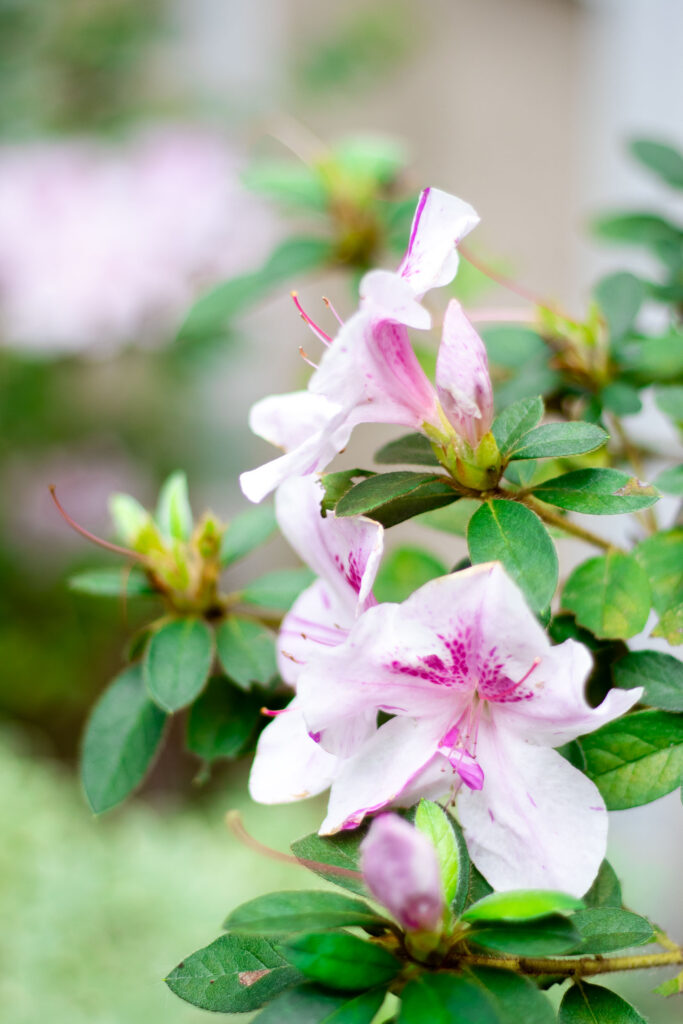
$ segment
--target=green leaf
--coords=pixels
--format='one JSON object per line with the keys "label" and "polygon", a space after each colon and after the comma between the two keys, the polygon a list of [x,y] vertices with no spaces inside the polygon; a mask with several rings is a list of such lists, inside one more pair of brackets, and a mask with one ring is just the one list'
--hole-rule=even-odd
{"label": "green leaf", "polygon": [[492,888],[475,866],[471,862],[469,872],[468,887],[465,906],[468,907],[493,892]]}
{"label": "green leaf", "polygon": [[475,499],[462,498],[456,503],[443,508],[424,513],[415,519],[416,524],[424,526],[461,537],[465,537],[470,519],[480,506],[481,502]]}
{"label": "green leaf", "polygon": [[627,690],[642,685],[645,689],[641,702],[652,707],[672,711],[683,712],[683,662],[671,655],[654,651],[631,652],[613,665],[614,684]]}
{"label": "green leaf", "polygon": [[452,1024],[457,1021],[463,1024],[499,1024],[501,1019],[495,1007],[489,1000],[485,991],[461,975],[435,974],[426,973],[418,978],[409,982],[401,993],[401,1009],[397,1024]]}
{"label": "green leaf", "polygon": [[607,860],[603,860],[595,880],[583,898],[585,905],[590,908],[601,907],[612,907],[621,908],[623,900],[620,883],[613,868]]}
{"label": "green leaf", "polygon": [[502,499],[494,499],[482,504],[472,517],[468,525],[467,538],[470,555],[473,564],[499,560],[510,576],[522,589],[532,610],[537,613],[543,612],[549,605],[557,586],[558,572],[558,562],[555,548],[540,519],[530,510],[520,503]]}
{"label": "green leaf", "polygon": [[379,602],[401,602],[426,582],[447,573],[447,568],[442,562],[430,553],[417,547],[402,547],[392,551],[382,562],[373,589],[374,594]]}
{"label": "green leaf", "polygon": [[298,207],[323,212],[326,208],[328,200],[327,193],[322,181],[314,169],[303,163],[290,160],[262,160],[252,164],[242,176],[244,183],[249,190],[292,207]]}
{"label": "green leaf", "polygon": [[262,504],[246,511],[231,521],[222,539],[221,548],[221,564],[227,566],[245,556],[268,539],[278,527],[273,506],[269,504]]}
{"label": "green leaf", "polygon": [[445,477],[432,474],[400,471],[373,476],[353,486],[340,500],[335,509],[337,516],[365,515],[387,527],[392,526],[428,510],[439,508],[458,500],[459,496]]}
{"label": "green leaf", "polygon": [[683,385],[672,385],[670,386],[658,388],[655,394],[655,399],[657,406],[677,424],[683,425]]}
{"label": "green leaf", "polygon": [[277,673],[274,633],[259,622],[237,615],[230,615],[216,628],[216,645],[218,658],[226,674],[243,689],[248,690],[253,684],[268,685]]}
{"label": "green leaf", "polygon": [[102,813],[125,799],[143,780],[149,769],[160,743],[166,718],[162,711],[149,700],[143,682],[141,665],[135,664],[122,672],[102,695],[92,711],[85,730],[81,763],[82,780],[88,802],[94,813]]}
{"label": "green leaf", "polygon": [[618,243],[652,247],[662,245],[680,245],[681,231],[671,223],[658,215],[645,212],[606,214],[593,221],[593,229],[598,236],[607,241]]}
{"label": "green leaf", "polygon": [[509,370],[520,370],[533,360],[540,357],[547,361],[548,351],[545,341],[539,333],[531,328],[514,325],[488,325],[483,327],[480,333],[485,343],[489,362]]}
{"label": "green leaf", "polygon": [[438,858],[445,901],[453,910],[456,915],[461,911],[466,895],[469,872],[469,859],[463,837],[455,830],[453,818],[439,805],[423,798],[418,805],[415,817],[415,827],[429,839],[435,850]]}
{"label": "green leaf", "polygon": [[280,948],[288,960],[308,978],[335,990],[360,990],[389,983],[401,970],[401,962],[383,947],[366,941],[352,934],[344,932],[322,932],[307,934],[282,944]]}
{"label": "green leaf", "polygon": [[610,436],[600,427],[593,423],[580,422],[552,423],[544,424],[527,432],[508,453],[507,457],[512,460],[562,457],[590,452],[604,445]]}
{"label": "green leaf", "polygon": [[501,455],[505,456],[517,446],[525,435],[537,425],[543,417],[544,411],[543,399],[539,396],[528,398],[523,398],[502,410],[495,419],[492,427],[492,431]]}
{"label": "green leaf", "polygon": [[667,997],[679,994],[683,992],[683,972],[680,972],[679,974],[667,980],[655,988],[653,991],[658,994]]}
{"label": "green leaf", "polygon": [[213,632],[207,624],[200,619],[187,618],[170,621],[151,636],[144,660],[144,676],[149,694],[158,706],[168,712],[174,712],[190,704],[199,694],[207,682],[213,658],[214,648]]}
{"label": "green leaf", "polygon": [[678,150],[671,146],[655,140],[647,139],[638,139],[632,141],[629,148],[634,157],[644,166],[655,173],[662,181],[674,188],[683,189],[683,156]]}
{"label": "green leaf", "polygon": [[108,506],[117,536],[121,542],[127,545],[134,546],[136,539],[143,528],[149,524],[152,518],[150,514],[135,498],[123,493],[115,493],[109,499]]}
{"label": "green leaf", "polygon": [[613,381],[600,391],[600,400],[604,408],[620,416],[635,414],[641,410],[642,404],[638,391],[633,385],[623,381]]}
{"label": "green leaf", "polygon": [[529,980],[509,970],[498,970],[486,967],[478,967],[468,969],[466,977],[485,993],[487,1000],[494,1008],[498,1016],[499,1024],[555,1024],[555,1013],[546,996]]}
{"label": "green leaf", "polygon": [[241,592],[241,600],[245,603],[284,611],[288,610],[300,593],[313,582],[315,575],[307,568],[276,570],[263,575],[246,586]]}
{"label": "green leaf", "polygon": [[313,984],[304,984],[282,993],[254,1019],[259,1024],[371,1024],[383,1002],[385,994],[384,989],[372,989],[357,995],[352,995],[324,990]]}
{"label": "green leaf", "polygon": [[189,500],[187,478],[185,473],[180,470],[170,475],[161,487],[155,518],[161,532],[168,539],[183,541],[189,540],[193,527],[193,519]]}
{"label": "green leaf", "polygon": [[367,832],[367,826],[351,831],[338,833],[328,837],[322,837],[315,833],[306,836],[292,843],[291,848],[295,857],[311,870],[328,881],[357,894],[366,897],[370,895],[362,880],[359,864],[360,855],[359,850],[360,845]]}
{"label": "green leaf", "polygon": [[599,281],[594,290],[594,296],[606,320],[611,342],[617,341],[629,331],[645,298],[645,287],[642,281],[630,272],[617,272],[606,277]]}
{"label": "green leaf", "polygon": [[387,921],[366,903],[334,891],[319,891],[303,890],[272,893],[260,896],[240,906],[230,913],[223,927],[228,931],[253,934],[276,935],[287,935],[305,931],[357,927],[381,928]]}
{"label": "green leaf", "polygon": [[609,810],[617,810],[643,805],[660,797],[678,787],[683,769],[683,716],[657,710],[633,712],[578,740],[585,760],[585,772],[597,785]]}
{"label": "green leaf", "polygon": [[683,643],[683,602],[681,602],[661,613],[658,625],[652,632],[652,636],[665,638],[670,645],[678,645]]}
{"label": "green leaf", "polygon": [[301,980],[301,973],[285,959],[273,941],[262,937],[230,934],[221,936],[206,947],[190,955],[167,976],[166,982],[170,989],[182,999],[203,1009],[225,1013],[249,1012],[258,1008],[284,990],[293,986]]}
{"label": "green leaf", "polygon": [[549,504],[570,510],[589,514],[606,515],[633,512],[653,505],[659,498],[658,492],[650,485],[641,483],[634,477],[615,469],[581,469],[564,474],[547,481],[534,488],[534,495]]}
{"label": "green leaf", "polygon": [[666,611],[683,593],[683,526],[660,532],[640,542],[633,550],[634,556],[647,575],[651,589],[653,606],[660,614]]}
{"label": "green leaf", "polygon": [[526,956],[550,956],[567,952],[577,945],[579,935],[570,919],[558,914],[553,914],[524,922],[515,922],[491,921],[474,925],[467,934],[468,941],[483,947],[505,953]]}
{"label": "green leaf", "polygon": [[374,461],[379,464],[412,464],[432,466],[440,466],[439,461],[432,448],[430,441],[425,435],[418,433],[413,433],[401,437],[386,444],[375,453]]}
{"label": "green leaf", "polygon": [[653,928],[645,918],[621,908],[607,907],[584,909],[576,913],[572,920],[581,937],[581,943],[571,952],[577,954],[602,954],[654,941]]}
{"label": "green leaf", "polygon": [[68,580],[68,589],[81,593],[102,597],[127,597],[147,596],[157,593],[143,571],[123,568],[121,569],[112,569],[90,570],[72,575]]}
{"label": "green leaf", "polygon": [[584,907],[583,901],[563,892],[547,890],[517,890],[490,894],[472,905],[462,916],[465,921],[525,921],[557,913],[569,913]]}
{"label": "green leaf", "polygon": [[683,338],[680,332],[672,331],[663,337],[647,338],[625,344],[619,348],[618,359],[628,374],[638,385],[659,384],[667,381],[678,382],[683,374]]}
{"label": "green leaf", "polygon": [[558,1024],[631,1024],[647,1024],[646,1020],[627,1002],[609,989],[582,981],[580,986],[572,985],[565,994],[559,1009]]}
{"label": "green leaf", "polygon": [[645,626],[650,608],[650,591],[646,574],[634,558],[621,552],[611,550],[605,555],[590,559],[578,566],[567,580],[562,596],[561,606],[574,613],[578,622],[597,636],[603,638],[627,638],[639,633]]}
{"label": "green leaf", "polygon": [[660,491],[677,496],[683,496],[683,465],[680,465],[664,470],[658,474],[653,483]]}
{"label": "green leaf", "polygon": [[339,501],[354,485],[356,478],[367,478],[377,475],[373,472],[357,468],[348,470],[325,474],[320,478],[324,489],[324,494],[321,504],[321,513],[323,517],[334,510]]}
{"label": "green leaf", "polygon": [[188,750],[209,763],[219,758],[234,758],[245,752],[262,719],[261,708],[263,701],[262,696],[247,694],[237,690],[225,676],[216,676],[210,680],[205,690],[193,704],[188,717],[186,740]]}

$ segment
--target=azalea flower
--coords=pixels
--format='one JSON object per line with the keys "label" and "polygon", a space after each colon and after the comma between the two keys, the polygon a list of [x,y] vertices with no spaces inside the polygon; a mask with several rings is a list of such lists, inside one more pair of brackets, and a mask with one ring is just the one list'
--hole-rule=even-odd
{"label": "azalea flower", "polygon": [[592,660],[585,647],[571,640],[553,647],[519,591],[497,562],[479,566],[426,583],[402,604],[382,604],[369,609],[359,618],[343,644],[310,661],[298,680],[299,700],[310,734],[332,749],[343,722],[373,710],[393,716],[347,754],[332,783],[328,812],[320,830],[322,835],[358,825],[367,814],[389,805],[409,806],[422,796],[433,799],[458,795],[458,812],[474,863],[496,889],[531,887],[560,889],[579,895],[588,889],[605,854],[607,829],[606,806],[594,783],[553,749],[623,714],[639,700],[642,690],[611,690],[598,708],[590,708],[583,695]]}
{"label": "azalea flower", "polygon": [[[347,443],[355,425],[367,422],[383,422],[430,430],[435,437],[463,423],[463,417],[480,420],[482,430],[468,426],[465,432],[475,439],[490,428],[492,405],[484,347],[455,300],[447,311],[435,389],[422,370],[412,348],[407,327],[423,330],[431,328],[431,316],[419,301],[429,289],[450,283],[458,268],[457,244],[478,222],[478,216],[469,203],[430,187],[423,191],[417,207],[407,252],[396,273],[376,269],[365,275],[360,284],[360,309],[343,325],[334,341],[305,316],[319,338],[329,346],[304,392],[266,398],[254,406],[249,417],[252,431],[285,450],[284,455],[256,469],[242,474],[240,481],[245,496],[256,503],[288,477],[320,472]],[[454,403],[459,405],[451,422]],[[439,399],[443,397],[446,403],[442,410]]]}
{"label": "azalea flower", "polygon": [[382,814],[373,820],[367,835],[360,846],[360,866],[366,886],[379,902],[388,909],[395,919],[408,931],[437,931],[442,920],[445,904],[439,861],[433,843],[415,827],[395,814]]}
{"label": "azalea flower", "polygon": [[[278,667],[283,680],[295,689],[300,675],[313,656],[343,642],[358,616],[375,603],[372,588],[383,552],[383,527],[366,519],[322,517],[320,511],[323,488],[317,479],[311,476],[286,481],[276,493],[276,515],[281,531],[302,560],[320,577],[299,596],[283,620],[277,641]],[[309,737],[296,696],[284,711],[278,713],[261,734],[251,772],[249,786],[252,797],[263,804],[288,802],[321,792],[329,787],[338,767],[338,755],[350,743],[352,747],[375,730],[375,713],[366,711],[346,721],[337,733],[335,754],[329,753]]]}

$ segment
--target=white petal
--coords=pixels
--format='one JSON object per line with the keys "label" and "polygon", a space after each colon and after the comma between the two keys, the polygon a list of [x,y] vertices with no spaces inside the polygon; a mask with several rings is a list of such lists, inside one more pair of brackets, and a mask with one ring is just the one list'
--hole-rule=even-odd
{"label": "white petal", "polygon": [[[275,503],[278,524],[285,537],[300,557],[328,586],[337,597],[341,618],[337,618],[337,624],[344,629],[350,628],[358,613],[371,599],[371,592],[383,551],[383,529],[381,525],[362,518],[338,518],[330,513],[323,518],[320,507],[324,492],[322,484],[313,476],[286,481],[277,491]],[[330,621],[327,609],[323,609],[324,620],[327,625]]]}
{"label": "white petal", "polygon": [[361,307],[369,312],[377,319],[388,319],[416,329],[429,330],[431,326],[431,315],[415,298],[413,290],[405,279],[398,274],[378,269],[367,272],[360,282],[359,291]]}
{"label": "white petal", "polygon": [[309,660],[319,654],[322,649],[336,646],[345,640],[355,617],[355,604],[351,610],[347,601],[340,601],[336,593],[322,580],[317,580],[299,595],[289,612],[284,617],[276,642],[278,667],[281,676],[286,683],[295,688],[302,672]]}
{"label": "white petal", "polygon": [[474,863],[495,889],[502,890],[525,888],[556,889],[580,896],[591,886],[606,852],[607,816],[604,803],[595,785],[554,750],[529,744],[497,724],[481,719],[477,755],[484,772],[484,786],[479,792],[461,788],[457,803],[458,813]]}
{"label": "white petal", "polygon": [[408,249],[399,268],[399,273],[409,284],[415,296],[419,298],[431,288],[446,285],[453,279],[457,271],[458,259],[454,246],[480,222],[475,210],[465,201],[435,188],[427,188],[421,194],[413,221]]}
{"label": "white petal", "polygon": [[[394,718],[380,727],[371,740],[365,743],[356,755],[342,762],[331,790],[327,816],[320,828],[320,834],[329,834],[359,824],[367,814],[400,800],[403,790],[433,759],[441,757],[436,752],[438,730],[433,721],[419,721],[405,718]],[[444,790],[448,789],[453,775],[451,767],[444,757]]]}
{"label": "white petal", "polygon": [[256,403],[251,409],[249,415],[249,425],[252,432],[276,446],[288,451],[299,446],[326,426],[339,413],[339,407],[321,394],[314,394],[308,391],[300,391],[285,394],[268,396]]}
{"label": "white petal", "polygon": [[249,779],[249,793],[255,801],[266,804],[287,803],[315,795],[329,787],[337,769],[338,759],[325,751],[308,736],[303,717],[295,702],[296,698],[284,712],[278,715],[264,730],[260,736]]}

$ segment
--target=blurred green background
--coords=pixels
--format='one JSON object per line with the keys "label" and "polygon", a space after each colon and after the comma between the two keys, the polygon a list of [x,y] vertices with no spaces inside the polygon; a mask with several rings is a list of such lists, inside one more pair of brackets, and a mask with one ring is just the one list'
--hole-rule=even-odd
{"label": "blurred green background", "polygon": [[[579,3],[568,0],[434,0],[368,0],[322,6],[309,0],[58,0],[0,0],[0,571],[0,784],[2,804],[0,896],[5,968],[0,987],[0,1020],[9,1024],[192,1021],[204,1016],[168,994],[160,978],[184,953],[212,939],[230,906],[270,887],[308,884],[302,870],[254,858],[226,831],[224,811],[240,806],[252,832],[280,849],[321,820],[318,803],[268,810],[252,806],[246,796],[247,763],[227,766],[200,789],[177,728],[141,797],[104,820],[93,820],[80,793],[74,765],[86,712],[121,664],[121,649],[149,609],[70,593],[64,581],[77,569],[115,563],[70,533],[51,505],[47,488],[53,482],[70,512],[93,532],[108,537],[107,495],[123,489],[149,506],[166,474],[180,466],[188,471],[194,504],[228,518],[243,508],[235,477],[266,452],[245,427],[248,408],[259,396],[296,385],[303,370],[295,358],[302,334],[287,293],[293,285],[322,320],[321,294],[333,295],[342,315],[351,311],[357,272],[400,242],[413,198],[427,182],[463,195],[482,213],[481,243],[502,265],[511,266],[537,291],[582,310],[588,284],[610,258],[585,243],[585,219],[603,204],[641,199],[643,186],[619,154],[631,131],[671,134],[681,65],[669,48],[682,19],[667,2]],[[391,170],[378,172],[378,207],[386,212],[381,240],[371,223],[349,224],[343,204],[316,213],[292,201],[273,203],[243,187],[253,162],[288,159],[299,168],[355,133],[381,136]],[[674,873],[675,837],[660,851],[661,808],[615,829],[621,845],[613,857],[626,876],[626,902],[667,915],[666,882]],[[275,268],[255,279],[273,245],[294,234],[324,238],[334,254],[322,272],[291,277]],[[225,330],[186,328],[187,311],[214,284],[239,275],[234,321]],[[262,569],[293,561],[275,542],[260,556]],[[659,883],[639,870],[653,856],[662,862]],[[669,1019],[659,1003],[655,1020]]]}

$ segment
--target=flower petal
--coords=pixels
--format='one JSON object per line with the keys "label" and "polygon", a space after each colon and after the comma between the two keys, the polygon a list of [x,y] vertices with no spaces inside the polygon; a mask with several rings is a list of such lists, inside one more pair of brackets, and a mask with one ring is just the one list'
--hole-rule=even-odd
{"label": "flower petal", "polygon": [[[440,756],[436,752],[438,732],[433,721],[402,718],[394,718],[380,727],[371,739],[362,746],[356,755],[340,763],[338,774],[332,785],[327,815],[320,829],[320,834],[329,834],[358,825],[367,814],[401,800],[403,791],[419,773]],[[447,791],[452,781],[454,771],[443,757],[444,785],[441,792]]]}
{"label": "flower petal", "polygon": [[323,580],[318,579],[301,593],[283,619],[276,641],[278,669],[283,680],[289,685],[296,688],[299,677],[310,659],[318,655],[323,648],[335,647],[344,641],[354,620],[354,612],[350,610],[348,602],[340,600],[336,592]]}
{"label": "flower petal", "polygon": [[480,222],[477,213],[469,204],[454,196],[434,188],[427,188],[421,193],[412,226],[409,245],[398,272],[409,284],[415,296],[419,298],[432,288],[449,284],[457,272],[458,257],[454,247]]}
{"label": "flower petal", "polygon": [[555,751],[528,743],[504,728],[502,721],[481,718],[477,755],[484,771],[484,785],[480,792],[462,788],[457,801],[458,813],[474,863],[495,889],[502,890],[525,888],[557,889],[580,897],[591,886],[606,852],[607,816],[604,803],[595,785]]}
{"label": "flower petal", "polygon": [[361,518],[338,518],[331,514],[323,518],[320,509],[325,490],[319,480],[310,477],[287,480],[277,491],[275,503],[277,520],[283,534],[300,557],[334,592],[345,611],[342,618],[336,621],[344,629],[350,628],[359,611],[374,602],[371,591],[383,552],[383,529],[380,524]]}
{"label": "flower petal", "polygon": [[337,770],[338,759],[325,751],[308,736],[303,717],[294,699],[285,711],[279,714],[263,731],[260,736],[249,779],[249,793],[255,801],[266,804],[288,803],[318,794],[328,788]]}
{"label": "flower petal", "polygon": [[378,269],[367,272],[361,280],[359,290],[361,308],[367,311],[377,320],[388,319],[415,329],[430,330],[432,323],[431,314],[415,298],[414,292],[407,281],[397,273]]}
{"label": "flower petal", "polygon": [[490,429],[493,418],[493,393],[484,343],[464,313],[459,302],[454,299],[449,302],[444,319],[442,339],[438,355],[436,370],[436,382],[439,398],[445,414],[456,430],[474,448]]}

